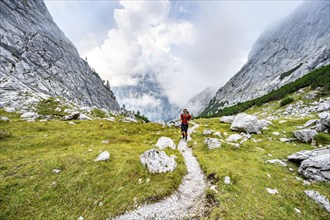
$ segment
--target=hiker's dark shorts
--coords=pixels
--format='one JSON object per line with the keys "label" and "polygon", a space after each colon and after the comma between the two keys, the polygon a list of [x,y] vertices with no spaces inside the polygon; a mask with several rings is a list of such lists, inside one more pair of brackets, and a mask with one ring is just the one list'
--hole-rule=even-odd
{"label": "hiker's dark shorts", "polygon": [[183,132],[187,132],[188,128],[188,124],[181,124],[181,131]]}

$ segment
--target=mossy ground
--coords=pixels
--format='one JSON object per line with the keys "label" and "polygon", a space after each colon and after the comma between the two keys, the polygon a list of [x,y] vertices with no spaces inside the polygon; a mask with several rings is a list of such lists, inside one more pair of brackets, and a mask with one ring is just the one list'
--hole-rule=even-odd
{"label": "mossy ground", "polygon": [[[300,165],[287,161],[288,167],[283,167],[277,164],[272,164],[266,163],[267,160],[276,158],[285,160],[287,156],[299,151],[314,148],[309,144],[305,144],[297,142],[289,143],[283,143],[279,141],[279,137],[293,137],[292,132],[296,127],[304,124],[308,119],[285,119],[288,121],[283,124],[278,123],[280,119],[269,126],[269,130],[265,130],[262,134],[255,134],[251,136],[258,142],[250,140],[244,143],[238,148],[223,143],[220,149],[209,150],[203,142],[206,137],[212,137],[212,135],[203,136],[203,129],[211,129],[222,133],[227,132],[228,136],[237,132],[230,131],[230,124],[224,124],[219,122],[219,118],[213,118],[211,119],[199,119],[195,121],[201,125],[197,130],[198,132],[193,134],[192,137],[197,143],[193,146],[193,151],[206,175],[215,174],[219,177],[219,182],[216,183],[219,193],[212,193],[218,202],[206,219],[318,219],[329,219],[329,214],[322,208],[304,194],[304,190],[311,189],[318,191],[329,199],[330,197],[330,185],[326,183],[314,183],[309,186],[304,186],[302,181],[297,181],[295,177],[303,177],[296,172]],[[330,135],[324,134],[317,144],[325,145],[330,143]],[[280,194],[274,195],[269,195],[265,188],[276,188]],[[225,176],[230,176],[233,185],[225,185],[223,182]],[[294,208],[298,208],[303,213],[297,214]],[[280,132],[279,136],[272,135],[274,131]],[[294,169],[293,173],[288,168]]]}
{"label": "mossy ground", "polygon": [[[4,112],[0,110],[1,115],[10,117],[11,122],[0,122],[1,130],[9,135],[0,139],[0,219],[77,219],[80,215],[87,219],[105,219],[134,208],[135,204],[157,201],[161,198],[170,194],[177,189],[186,171],[183,159],[177,150],[166,149],[167,155],[176,155],[178,166],[173,173],[159,174],[150,174],[146,168],[139,161],[140,155],[145,151],[152,148],[160,136],[166,136],[172,138],[177,144],[180,137],[179,128],[165,128],[156,124],[112,122],[102,120],[86,121],[75,121],[77,125],[70,125],[64,121],[37,122],[33,123],[19,120],[18,115]],[[109,161],[93,162],[100,152],[106,150],[112,155]],[[58,169],[63,170],[57,174],[51,170]],[[101,143],[102,140],[109,140],[108,144]],[[137,182],[140,178],[144,181],[141,185]],[[146,178],[150,178],[150,182],[146,182]],[[101,201],[104,206],[99,206]]]}

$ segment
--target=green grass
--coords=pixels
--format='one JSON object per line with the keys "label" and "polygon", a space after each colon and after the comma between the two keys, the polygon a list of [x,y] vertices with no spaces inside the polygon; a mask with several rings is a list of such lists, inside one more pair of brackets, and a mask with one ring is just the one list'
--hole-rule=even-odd
{"label": "green grass", "polygon": [[[206,175],[215,174],[219,177],[219,182],[216,183],[219,193],[213,194],[218,203],[212,210],[210,214],[206,219],[312,219],[329,219],[329,214],[303,193],[304,190],[311,189],[316,190],[328,198],[330,198],[329,184],[325,183],[314,183],[310,186],[303,186],[302,182],[295,179],[296,176],[302,177],[297,171],[299,165],[291,162],[285,162],[289,165],[286,168],[276,164],[271,164],[265,163],[266,160],[278,158],[283,159],[292,154],[301,150],[313,149],[311,145],[297,142],[289,143],[283,143],[279,141],[279,137],[293,137],[292,131],[297,129],[294,127],[303,124],[309,119],[286,119],[288,123],[280,124],[276,121],[264,133],[251,136],[256,140],[262,140],[259,142],[247,141],[238,148],[223,144],[221,148],[212,150],[208,150],[203,143],[206,136],[202,134],[204,129],[212,129],[215,131],[226,132],[230,135],[235,133],[230,130],[230,125],[220,123],[219,118],[199,119],[195,121],[201,125],[196,132],[191,136],[198,144],[193,145],[194,153]],[[270,195],[266,190],[267,186],[269,188],[276,188],[280,193],[276,195]],[[326,134],[317,139],[318,144],[324,144],[324,139],[329,140],[329,135]],[[223,182],[225,176],[230,176],[233,185],[225,185]],[[271,133],[275,131],[281,132],[281,136],[276,136]],[[296,213],[294,207],[299,209],[303,212],[300,214]],[[296,170],[293,172],[289,171],[288,167]],[[268,173],[272,178],[267,177]],[[269,136],[272,140],[268,140]]]}
{"label": "green grass", "polygon": [[[7,123],[0,122],[1,130],[11,135],[0,140],[0,219],[77,219],[80,215],[87,219],[104,219],[134,208],[136,204],[140,204],[144,202],[153,202],[170,194],[177,189],[186,171],[183,159],[177,150],[166,149],[167,155],[176,155],[178,166],[173,173],[159,174],[150,174],[146,168],[140,163],[139,158],[143,152],[153,147],[159,137],[164,136],[173,138],[177,144],[180,134],[178,128],[164,128],[159,125],[148,123],[125,123],[102,121],[75,121],[77,125],[71,125],[63,121],[53,121],[29,123],[18,119],[18,115],[7,113],[0,109],[0,115],[10,116],[11,122]],[[106,150],[111,154],[109,161],[93,162],[100,152]],[[52,172],[53,168],[63,170],[58,174]],[[102,144],[101,140],[109,140],[109,144]],[[140,177],[143,181],[142,185],[138,183]],[[146,178],[150,178],[150,182],[146,184]],[[98,206],[101,201],[104,206]],[[103,123],[102,128],[99,123]]]}

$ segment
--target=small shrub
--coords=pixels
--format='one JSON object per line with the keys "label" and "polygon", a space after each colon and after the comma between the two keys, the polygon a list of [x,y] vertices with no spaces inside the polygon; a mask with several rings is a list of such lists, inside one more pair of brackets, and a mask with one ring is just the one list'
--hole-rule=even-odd
{"label": "small shrub", "polygon": [[11,137],[11,133],[9,133],[3,130],[0,130],[0,140],[1,140]]}
{"label": "small shrub", "polygon": [[[65,107],[61,106],[59,101],[55,100],[55,98],[51,97],[51,98],[40,101],[37,106],[37,113],[40,115],[45,116],[49,115],[57,117],[62,117],[66,115],[65,111],[64,113]],[[62,110],[58,111],[56,110],[60,108]]]}
{"label": "small shrub", "polygon": [[101,110],[99,109],[95,109],[91,110],[91,112],[92,116],[102,118],[106,118],[107,116],[107,114]]}
{"label": "small shrub", "polygon": [[293,102],[295,100],[291,97],[289,97],[284,99],[280,102],[280,106],[284,106]]}

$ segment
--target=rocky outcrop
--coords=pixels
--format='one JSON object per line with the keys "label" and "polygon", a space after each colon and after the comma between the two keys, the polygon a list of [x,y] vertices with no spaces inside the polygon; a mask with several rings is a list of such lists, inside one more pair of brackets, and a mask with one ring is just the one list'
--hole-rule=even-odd
{"label": "rocky outcrop", "polygon": [[248,57],[248,61],[235,76],[230,79],[223,87],[219,89],[215,96],[211,101],[209,107],[210,111],[201,113],[206,116],[209,113],[216,114],[219,109],[225,107],[256,98],[266,94],[275,89],[295,80],[317,68],[326,65],[330,63],[330,45],[328,42],[330,31],[329,27],[330,15],[329,11],[330,5],[330,1],[306,1],[289,16],[264,32],[255,43]]}
{"label": "rocky outcrop", "polygon": [[105,86],[98,74],[91,69],[86,61],[80,58],[76,48],[58,27],[53,20],[42,0],[27,1],[13,0],[2,0],[0,6],[0,107],[13,107],[17,109],[27,108],[31,104],[38,102],[43,98],[56,97],[62,97],[75,103],[80,106],[95,106],[99,108],[105,108],[109,110],[119,110],[119,106],[114,95],[109,87]]}
{"label": "rocky outcrop", "polygon": [[148,168],[149,172],[154,173],[160,173],[173,172],[177,165],[173,157],[168,157],[164,151],[159,151],[155,149],[145,151],[140,157],[140,160],[142,164]]}
{"label": "rocky outcrop", "polygon": [[302,162],[298,170],[298,172],[304,176],[308,179],[310,179],[314,181],[330,181],[330,144],[329,146],[319,149],[311,150],[307,150],[301,151],[287,157],[290,160],[298,162]]}
{"label": "rocky outcrop", "polygon": [[231,125],[231,130],[235,131],[251,133],[257,133],[261,132],[266,123],[259,121],[257,117],[253,115],[249,115],[245,113],[241,113],[236,116]]}
{"label": "rocky outcrop", "polygon": [[303,142],[308,143],[312,142],[313,138],[317,135],[317,132],[314,130],[308,129],[304,129],[302,130],[298,130],[293,132],[295,136],[299,141]]}
{"label": "rocky outcrop", "polygon": [[329,200],[318,192],[313,190],[305,190],[304,192],[308,197],[312,199],[321,206],[329,213],[330,213],[330,204]]}

